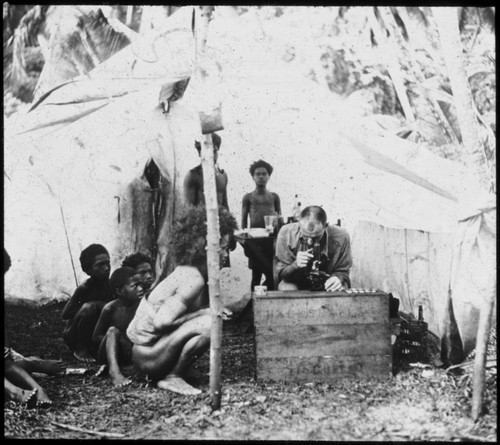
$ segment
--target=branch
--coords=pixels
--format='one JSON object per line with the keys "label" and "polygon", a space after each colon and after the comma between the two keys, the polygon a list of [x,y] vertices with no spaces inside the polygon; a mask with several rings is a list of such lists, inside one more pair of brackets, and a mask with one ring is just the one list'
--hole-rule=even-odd
{"label": "branch", "polygon": [[102,432],[91,430],[89,430],[64,424],[51,421],[50,423],[61,428],[66,429],[77,432],[80,432],[88,434],[95,435],[102,437],[122,438],[126,436],[125,435],[117,433],[112,433]]}

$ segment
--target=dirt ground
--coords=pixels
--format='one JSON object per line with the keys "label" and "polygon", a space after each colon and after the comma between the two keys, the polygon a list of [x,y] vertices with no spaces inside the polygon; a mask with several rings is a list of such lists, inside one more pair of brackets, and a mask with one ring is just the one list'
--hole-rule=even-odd
{"label": "dirt ground", "polygon": [[[311,383],[301,384],[267,384],[256,382],[254,374],[254,336],[252,332],[241,334],[237,322],[228,322],[224,327],[222,375],[222,409],[213,413],[210,407],[209,384],[209,354],[204,354],[197,366],[203,377],[194,384],[203,390],[202,395],[191,397],[177,395],[151,387],[146,380],[136,380],[126,388],[114,389],[106,376],[95,377],[98,365],[92,365],[86,375],[69,375],[62,377],[36,376],[55,403],[50,409],[29,409],[6,402],[4,406],[4,437],[19,439],[172,439],[293,440],[406,441],[422,440],[443,441],[478,441],[497,442],[497,427],[496,368],[488,369],[485,414],[476,424],[469,416],[471,399],[471,371],[451,374],[442,369],[414,368],[399,372],[387,382],[359,381],[335,385]],[[61,359],[70,367],[82,367],[72,357],[60,338],[62,323],[60,316],[64,302],[37,308],[5,304],[5,320],[13,348],[24,355],[36,355],[50,359]]]}

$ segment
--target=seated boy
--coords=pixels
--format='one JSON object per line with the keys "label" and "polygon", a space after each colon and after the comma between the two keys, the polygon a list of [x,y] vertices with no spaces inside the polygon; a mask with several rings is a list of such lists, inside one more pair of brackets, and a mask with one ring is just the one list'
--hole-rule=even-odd
{"label": "seated boy", "polygon": [[109,365],[109,372],[113,385],[118,387],[127,385],[132,382],[121,373],[120,365],[132,365],[132,343],[126,335],[126,330],[135,313],[140,300],[144,294],[140,279],[135,270],[129,267],[121,267],[114,271],[109,280],[111,288],[116,299],[106,304],[101,313],[93,334],[93,341],[100,345],[97,356],[98,362]]}
{"label": "seated boy", "polygon": [[[258,160],[251,165],[249,170],[256,187],[254,191],[245,195],[242,201],[242,215],[241,228],[244,229],[248,227],[248,218],[250,218],[250,228],[265,228],[264,216],[269,215],[281,215],[281,210],[280,197],[275,193],[267,190],[267,184],[273,171],[273,167],[268,163],[262,160]],[[272,263],[274,254],[273,239],[269,239],[255,240],[252,245],[255,249],[259,249],[261,253],[258,258],[247,249],[245,249],[245,253],[249,258],[248,266],[252,271],[252,280],[251,285],[253,290],[255,286],[260,285],[262,275],[264,274],[265,280],[263,284],[267,286],[269,290],[274,290],[273,267]],[[269,260],[264,262],[265,259]]]}
{"label": "seated boy", "polygon": [[94,356],[95,350],[92,341],[92,335],[101,311],[105,304],[113,299],[109,286],[110,262],[109,255],[105,247],[99,244],[92,244],[81,252],[80,261],[82,269],[90,278],[78,287],[73,295],[67,303],[62,313],[62,317],[66,322],[63,334],[63,340],[77,359],[86,362],[95,361]]}
{"label": "seated boy", "polygon": [[155,273],[153,260],[148,256],[140,252],[136,252],[136,253],[126,256],[122,263],[122,267],[129,267],[134,269],[139,276],[141,280],[142,287],[144,291],[144,295],[147,297],[152,290],[152,286],[155,280]]}
{"label": "seated boy", "polygon": [[[5,400],[11,400],[18,403],[26,405],[30,408],[37,407],[45,408],[50,406],[52,402],[44,390],[36,381],[30,373],[37,372],[44,373],[50,375],[57,375],[64,374],[64,366],[61,361],[51,360],[43,360],[37,357],[25,357],[17,353],[7,346],[9,344],[7,332],[4,330],[4,394]],[[4,274],[8,271],[11,265],[11,259],[4,247]]]}

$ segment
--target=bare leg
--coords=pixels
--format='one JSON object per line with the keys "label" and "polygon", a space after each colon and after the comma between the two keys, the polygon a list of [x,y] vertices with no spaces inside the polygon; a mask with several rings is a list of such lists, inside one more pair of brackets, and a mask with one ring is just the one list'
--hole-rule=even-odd
{"label": "bare leg", "polygon": [[209,337],[211,321],[211,315],[205,314],[189,320],[172,333],[159,339],[156,344],[150,347],[135,345],[133,351],[134,361],[138,367],[152,378],[158,380],[158,387],[164,389],[183,394],[196,394],[200,392],[187,384],[181,377],[182,372],[191,364],[195,357],[205,351],[209,345]]}
{"label": "bare leg", "polygon": [[37,389],[29,390],[22,389],[16,386],[4,377],[4,392],[5,400],[11,400],[17,403],[26,404],[29,408],[33,408],[35,406],[36,400]]}
{"label": "bare leg", "polygon": [[37,372],[42,373],[53,376],[65,374],[65,366],[61,360],[46,360],[38,358],[39,357],[28,357],[15,361],[16,364],[25,370],[29,373]]}
{"label": "bare leg", "polygon": [[195,358],[197,353],[206,350],[209,345],[210,338],[199,334],[198,336],[192,338],[186,343],[176,364],[172,371],[163,379],[157,382],[158,388],[172,391],[178,393],[188,395],[193,395],[200,394],[201,390],[195,388],[190,385],[181,377],[186,369],[190,366]]}
{"label": "bare leg", "polygon": [[109,374],[114,386],[119,387],[129,385],[132,381],[124,376],[121,372],[118,361],[119,349],[121,345],[120,340],[120,331],[115,327],[110,327],[107,332],[99,349],[98,358],[102,361],[102,348],[105,347],[105,361],[109,367]]}
{"label": "bare leg", "polygon": [[104,304],[103,302],[91,302],[89,303],[85,303],[75,316],[69,329],[65,332],[64,337],[65,342],[71,347],[71,343],[75,344],[74,351],[75,358],[86,363],[96,362],[91,352],[92,344],[92,335],[100,313]]}
{"label": "bare leg", "polygon": [[45,391],[31,375],[23,369],[14,363],[13,363],[5,367],[5,377],[11,382],[18,387],[30,390],[37,390],[36,394],[37,404],[42,407],[47,407],[52,405],[52,401],[48,396]]}

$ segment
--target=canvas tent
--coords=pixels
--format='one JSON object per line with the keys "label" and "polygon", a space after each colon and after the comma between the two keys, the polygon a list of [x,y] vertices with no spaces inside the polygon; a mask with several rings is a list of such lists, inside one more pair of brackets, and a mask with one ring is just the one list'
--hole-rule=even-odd
{"label": "canvas tent", "polygon": [[[261,157],[276,167],[268,187],[280,195],[285,217],[297,193],[304,204],[322,204],[332,222],[339,218],[351,235],[353,252],[352,287],[377,287],[399,296],[405,311],[414,311],[422,303],[430,329],[441,338],[448,333],[450,323],[447,302],[451,299],[463,355],[474,345],[477,322],[474,314],[482,304],[479,295],[495,290],[495,224],[496,206],[488,204],[459,224],[462,204],[477,193],[463,165],[441,158],[413,144],[374,130],[368,119],[342,108],[342,102],[325,102],[323,90],[274,56],[268,47],[235,17],[216,15],[210,26],[207,63],[213,65],[215,60],[222,68],[222,78],[215,77],[211,93],[221,98],[224,127],[219,162],[229,173],[228,199],[230,208],[239,221],[242,196],[254,187],[248,169],[251,163]],[[5,244],[14,262],[6,280],[6,296],[32,299],[68,297],[83,277],[77,259],[82,247],[97,241],[109,248],[114,269],[124,255],[139,249],[155,255],[158,274],[166,274],[173,266],[168,247],[170,226],[183,202],[182,178],[199,161],[193,142],[200,132],[196,104],[201,92],[191,82],[182,99],[174,103],[167,115],[158,107],[160,92],[164,95],[173,84],[190,76],[195,62],[191,26],[192,8],[181,8],[170,18],[165,30],[173,30],[145,43],[134,43],[95,69],[88,77],[65,85],[52,92],[33,111],[6,125],[4,178],[5,196]],[[225,302],[238,308],[249,298],[250,280],[242,248],[231,253],[232,267],[222,274],[221,292]],[[477,281],[469,282],[461,271],[477,267]],[[140,59],[137,45],[150,50],[156,57]],[[472,230],[460,231],[464,224]]]}

